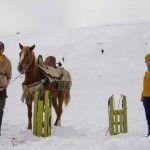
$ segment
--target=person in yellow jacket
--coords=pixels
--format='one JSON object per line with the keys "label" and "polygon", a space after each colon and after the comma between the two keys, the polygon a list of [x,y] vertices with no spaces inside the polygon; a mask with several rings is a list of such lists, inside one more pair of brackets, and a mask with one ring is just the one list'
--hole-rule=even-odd
{"label": "person in yellow jacket", "polygon": [[145,58],[145,62],[147,66],[147,71],[145,73],[143,80],[143,89],[142,93],[141,100],[143,103],[145,111],[146,119],[147,119],[148,131],[147,137],[150,136],[150,53],[146,55]]}
{"label": "person in yellow jacket", "polygon": [[3,114],[6,100],[7,96],[7,92],[6,91],[10,81],[12,74],[12,69],[10,60],[3,54],[4,52],[4,45],[1,41],[0,44],[0,136],[1,134],[1,129]]}

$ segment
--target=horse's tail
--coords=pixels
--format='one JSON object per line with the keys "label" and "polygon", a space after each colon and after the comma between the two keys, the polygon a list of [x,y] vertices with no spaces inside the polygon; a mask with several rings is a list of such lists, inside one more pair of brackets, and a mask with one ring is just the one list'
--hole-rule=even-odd
{"label": "horse's tail", "polygon": [[66,106],[69,104],[70,100],[70,90],[66,90],[68,91],[65,91],[64,100],[65,107]]}

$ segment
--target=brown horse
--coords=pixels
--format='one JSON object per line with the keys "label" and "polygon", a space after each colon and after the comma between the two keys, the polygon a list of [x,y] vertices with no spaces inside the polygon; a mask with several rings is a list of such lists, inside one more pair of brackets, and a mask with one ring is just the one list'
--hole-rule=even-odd
{"label": "brown horse", "polygon": [[[25,85],[30,85],[39,81],[44,78],[43,74],[40,71],[36,64],[36,59],[33,50],[35,47],[35,45],[31,46],[22,46],[19,42],[20,50],[21,48],[19,63],[18,67],[18,71],[22,74],[25,74],[25,79],[23,83]],[[52,82],[47,85],[44,85],[45,90],[48,89],[50,90],[52,97],[52,105],[54,108],[57,116],[54,125],[58,126],[57,125],[61,126],[61,119],[63,103],[64,101],[66,105],[69,101],[70,97],[70,90],[59,90],[56,82]],[[32,129],[32,108],[33,96],[33,92],[31,97],[28,97],[30,96],[25,97],[28,110],[28,129]],[[52,62],[49,62],[48,59],[46,59],[45,64],[53,66],[54,65],[53,62],[55,62],[55,57],[51,56],[51,58],[54,58]]]}

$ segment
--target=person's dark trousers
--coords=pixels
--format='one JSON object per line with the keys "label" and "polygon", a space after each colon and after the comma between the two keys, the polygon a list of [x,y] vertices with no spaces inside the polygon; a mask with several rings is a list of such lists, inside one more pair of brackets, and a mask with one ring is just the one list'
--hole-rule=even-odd
{"label": "person's dark trousers", "polygon": [[148,128],[148,132],[147,136],[150,136],[150,97],[143,97],[143,103],[145,111],[147,122]]}
{"label": "person's dark trousers", "polygon": [[1,134],[1,128],[3,116],[3,114],[5,106],[7,96],[6,91],[7,90],[2,90],[4,91],[0,91],[0,136]]}

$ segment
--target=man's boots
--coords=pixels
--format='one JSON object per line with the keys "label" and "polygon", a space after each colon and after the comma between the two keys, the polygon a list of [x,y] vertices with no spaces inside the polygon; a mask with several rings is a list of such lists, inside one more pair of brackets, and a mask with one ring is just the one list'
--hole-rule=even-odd
{"label": "man's boots", "polygon": [[0,136],[1,134],[1,128],[3,115],[3,111],[0,111]]}

